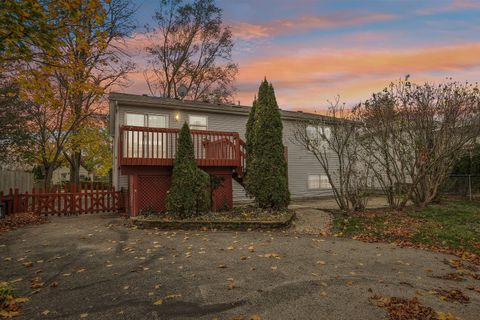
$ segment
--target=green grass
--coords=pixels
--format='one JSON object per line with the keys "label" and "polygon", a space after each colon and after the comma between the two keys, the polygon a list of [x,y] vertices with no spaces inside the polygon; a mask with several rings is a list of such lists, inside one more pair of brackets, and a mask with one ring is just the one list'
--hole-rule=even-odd
{"label": "green grass", "polygon": [[387,241],[394,240],[407,240],[425,245],[447,247],[453,249],[462,249],[480,255],[480,203],[460,201],[450,201],[441,204],[433,205],[427,208],[419,210],[408,210],[404,213],[397,213],[381,212],[377,214],[353,215],[334,214],[334,232],[347,236],[369,238],[374,238]]}

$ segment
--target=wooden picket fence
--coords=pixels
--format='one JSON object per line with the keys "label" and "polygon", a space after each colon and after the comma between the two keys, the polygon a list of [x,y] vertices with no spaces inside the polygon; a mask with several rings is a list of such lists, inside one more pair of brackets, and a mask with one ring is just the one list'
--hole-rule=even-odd
{"label": "wooden picket fence", "polygon": [[31,193],[20,193],[18,189],[10,189],[8,194],[0,193],[0,202],[7,204],[6,213],[9,214],[21,212],[32,212],[43,215],[71,215],[91,213],[114,212],[119,213],[125,211],[125,203],[126,197],[123,190],[118,191],[113,188],[103,188],[93,185],[67,185],[60,189],[45,190],[43,189],[32,189]]}

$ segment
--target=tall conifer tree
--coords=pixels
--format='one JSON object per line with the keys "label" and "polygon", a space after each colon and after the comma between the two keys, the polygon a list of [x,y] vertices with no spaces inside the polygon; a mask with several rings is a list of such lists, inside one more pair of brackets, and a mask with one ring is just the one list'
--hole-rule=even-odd
{"label": "tall conifer tree", "polygon": [[[257,102],[255,96],[252,106],[250,110],[249,117],[246,126],[246,132],[245,136],[246,140],[246,155],[247,153],[246,162],[246,179],[248,179],[248,172],[252,165],[252,161],[254,157],[255,132],[256,110],[256,106]],[[245,185],[246,190],[248,194],[253,195],[249,188],[251,184],[247,182]]]}
{"label": "tall conifer tree", "polygon": [[[248,154],[250,168],[247,167],[246,187],[248,192],[253,195],[258,206],[262,208],[277,209],[282,209],[288,206],[290,198],[287,175],[288,174],[287,163],[284,154],[284,149],[282,136],[283,126],[279,108],[275,96],[273,86],[265,79],[260,86],[257,99],[254,104],[253,120],[249,119],[247,126],[247,146],[250,142],[250,150],[251,154]],[[251,141],[248,142],[249,137]]]}

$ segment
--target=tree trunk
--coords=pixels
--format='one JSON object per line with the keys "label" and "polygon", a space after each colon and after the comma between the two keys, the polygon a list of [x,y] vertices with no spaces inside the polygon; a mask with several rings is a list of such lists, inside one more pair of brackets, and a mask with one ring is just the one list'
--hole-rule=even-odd
{"label": "tree trunk", "polygon": [[70,183],[78,185],[80,182],[80,177],[81,157],[81,153],[79,152],[74,152],[74,153],[70,158]]}
{"label": "tree trunk", "polygon": [[44,166],[44,186],[45,190],[49,190],[50,189],[52,184],[53,170],[54,167],[50,165],[48,166]]}

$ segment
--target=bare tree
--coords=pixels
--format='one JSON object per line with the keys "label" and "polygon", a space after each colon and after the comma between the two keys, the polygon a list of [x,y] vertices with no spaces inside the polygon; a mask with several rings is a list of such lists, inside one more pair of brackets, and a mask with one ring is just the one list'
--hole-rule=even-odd
{"label": "bare tree", "polygon": [[439,187],[448,176],[455,162],[463,153],[465,147],[476,139],[480,132],[479,118],[480,102],[480,92],[476,84],[460,83],[449,80],[437,85],[426,83],[422,85],[411,83],[408,77],[391,85],[356,108],[354,112],[358,121],[362,121],[364,133],[363,145],[374,160],[369,165],[386,194],[391,207],[402,209],[409,199],[422,208],[437,198]]}
{"label": "bare tree", "polygon": [[338,96],[335,101],[330,104],[328,115],[329,117],[304,120],[297,123],[292,141],[294,143],[302,146],[313,154],[322,168],[331,186],[336,201],[340,209],[347,211],[364,209],[368,198],[369,167],[364,164],[359,142],[359,125],[350,118],[344,104],[340,103]]}
{"label": "bare tree", "polygon": [[156,23],[156,28],[147,27],[147,36],[152,44],[145,49],[149,55],[148,64],[149,70],[143,72],[151,94],[171,98],[178,98],[177,88],[181,85],[187,86],[187,99],[206,101],[214,98],[220,101],[230,101],[234,92],[233,82],[237,73],[237,65],[232,62],[232,53],[233,43],[231,29],[222,26],[222,10],[215,5],[214,0],[196,0],[191,3],[184,4],[182,0],[160,0],[160,8],[155,14],[154,19]]}

